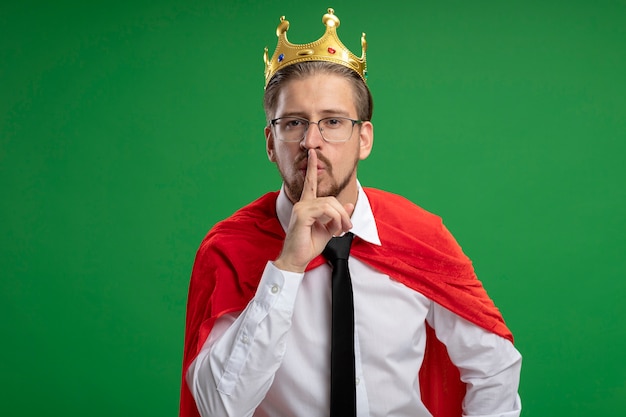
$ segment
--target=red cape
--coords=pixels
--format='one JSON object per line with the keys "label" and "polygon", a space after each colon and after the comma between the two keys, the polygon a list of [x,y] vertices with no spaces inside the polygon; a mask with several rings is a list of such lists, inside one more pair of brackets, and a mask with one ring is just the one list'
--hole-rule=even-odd
{"label": "red cape", "polygon": [[[365,188],[374,216],[382,246],[372,245],[355,236],[350,255],[397,280],[480,327],[514,341],[499,312],[476,277],[471,262],[437,216],[426,211],[400,196],[372,188]],[[206,236],[198,250],[192,272],[188,296],[180,411],[180,417],[199,417],[195,402],[185,382],[185,375],[189,366],[201,349],[216,319],[226,313],[242,311],[253,297],[267,261],[276,259],[280,253],[285,235],[276,214],[277,191],[265,195],[216,225]],[[458,369],[452,365],[444,345],[436,338],[432,329],[427,325],[427,342],[424,362],[419,374],[422,400],[434,417],[460,417],[462,413],[461,405],[465,392],[465,385],[460,381]],[[314,268],[326,261],[319,255],[306,269]]]}

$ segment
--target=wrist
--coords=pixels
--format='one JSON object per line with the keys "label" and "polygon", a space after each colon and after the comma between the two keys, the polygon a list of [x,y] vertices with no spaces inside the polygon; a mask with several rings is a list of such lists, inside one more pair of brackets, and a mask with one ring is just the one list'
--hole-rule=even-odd
{"label": "wrist", "polygon": [[273,263],[276,268],[280,270],[285,271],[299,273],[304,273],[307,265],[303,266],[297,265],[290,262],[286,260],[281,257],[277,258]]}

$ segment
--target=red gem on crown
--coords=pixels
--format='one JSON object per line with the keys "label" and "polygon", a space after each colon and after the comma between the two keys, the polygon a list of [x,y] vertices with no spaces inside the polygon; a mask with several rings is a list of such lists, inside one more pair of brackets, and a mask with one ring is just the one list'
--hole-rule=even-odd
{"label": "red gem on crown", "polygon": [[328,47],[328,52],[331,54],[335,54],[336,52],[336,50],[331,47]]}

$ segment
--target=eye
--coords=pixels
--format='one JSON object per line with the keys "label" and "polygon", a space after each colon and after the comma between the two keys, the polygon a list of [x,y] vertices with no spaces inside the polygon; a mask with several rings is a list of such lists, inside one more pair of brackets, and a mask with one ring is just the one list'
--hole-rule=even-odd
{"label": "eye", "polygon": [[301,119],[293,118],[286,118],[280,120],[280,123],[284,125],[284,127],[288,129],[292,129],[301,127],[305,125],[305,121]]}
{"label": "eye", "polygon": [[336,129],[342,127],[344,123],[345,125],[345,120],[342,118],[327,118],[323,120],[323,126],[326,128],[332,129]]}

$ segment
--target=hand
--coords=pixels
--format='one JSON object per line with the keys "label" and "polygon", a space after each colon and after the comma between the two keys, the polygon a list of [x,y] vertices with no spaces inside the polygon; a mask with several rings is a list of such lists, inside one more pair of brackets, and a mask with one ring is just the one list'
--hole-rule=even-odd
{"label": "hand", "polygon": [[284,270],[296,272],[303,272],[310,261],[321,253],[330,239],[350,230],[352,226],[350,217],[354,209],[354,204],[347,204],[343,205],[334,197],[317,197],[317,155],[315,150],[309,149],[308,154],[307,170],[300,199],[294,206],[282,251],[278,258],[274,263],[277,268]]}

